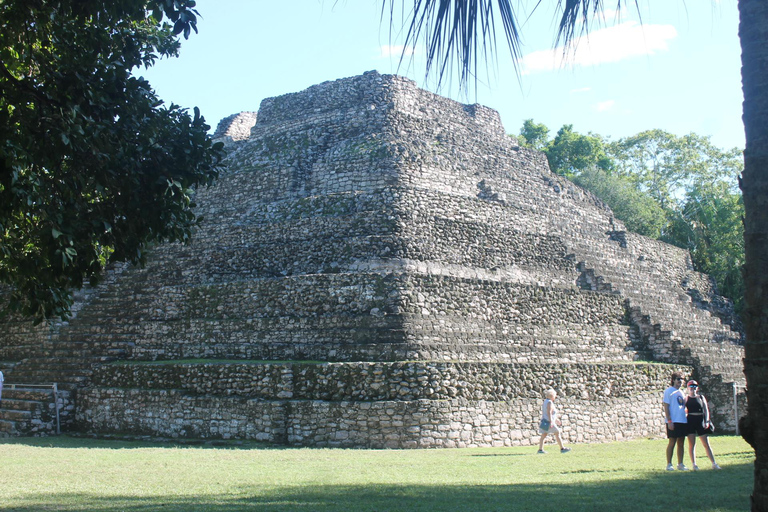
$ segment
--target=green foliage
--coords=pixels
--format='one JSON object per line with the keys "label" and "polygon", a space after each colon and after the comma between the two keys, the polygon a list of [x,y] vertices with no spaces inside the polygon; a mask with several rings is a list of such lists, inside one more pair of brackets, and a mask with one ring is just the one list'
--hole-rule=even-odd
{"label": "green foliage", "polygon": [[549,143],[549,129],[543,124],[534,123],[533,119],[527,119],[524,122],[519,135],[520,144],[526,147],[540,151],[544,151]]}
{"label": "green foliage", "polygon": [[584,135],[573,131],[573,125],[564,125],[558,132],[555,138],[547,146],[544,150],[547,156],[551,169],[558,174],[566,176],[574,176],[588,169],[595,168],[610,171],[613,166],[612,160],[607,156],[602,138],[593,134]]}
{"label": "green foliage", "polygon": [[741,156],[738,148],[724,151],[712,145],[708,138],[693,133],[679,137],[659,129],[642,132],[634,136],[619,140],[609,146],[609,152],[616,161],[616,172],[631,179],[642,189],[652,195],[663,208],[673,208],[686,191],[697,182],[716,180],[734,180],[742,168]]}
{"label": "green foliage", "polygon": [[689,249],[695,268],[701,269],[714,278],[719,292],[733,300],[737,311],[743,310],[744,283],[741,269],[745,260],[743,224],[744,207],[742,195],[723,181],[699,182],[687,193],[682,208],[676,212],[666,240]]}
{"label": "green foliage", "polygon": [[[179,43],[174,34],[196,31],[195,1],[188,0],[129,0],[118,2],[87,0],[51,2],[8,0],[0,2],[0,155],[0,283],[10,285],[6,306],[39,319],[67,315],[72,289],[97,280],[105,264],[113,260],[143,263],[147,245],[159,241],[187,241],[199,219],[193,214],[193,188],[212,183],[217,176],[223,149],[206,134],[210,128],[195,108],[194,116],[176,105],[164,106],[145,79],[132,76],[133,68],[152,65],[158,57],[177,55]],[[162,21],[165,15],[174,26]]]}
{"label": "green foliage", "polygon": [[631,181],[624,177],[610,174],[599,168],[588,168],[572,179],[576,184],[588,190],[604,201],[613,211],[617,218],[623,221],[629,230],[649,237],[658,239],[661,235],[663,229],[667,222],[666,213],[654,199],[646,193],[637,189]]}
{"label": "green foliage", "polygon": [[713,145],[708,138],[692,133],[681,137],[661,130],[650,130],[610,143],[600,136],[593,134],[583,135],[573,131],[572,125],[563,125],[554,140],[547,140],[548,127],[526,119],[519,135],[526,145],[543,149],[553,171],[567,176],[580,186],[590,191],[610,206],[616,216],[632,231],[688,249],[696,269],[713,277],[719,293],[733,300],[738,312],[742,309],[744,285],[741,269],[744,262],[743,225],[744,206],[736,181],[744,166],[738,148],[723,150]]}
{"label": "green foliage", "polygon": [[693,133],[680,137],[661,130],[649,130],[612,144],[609,149],[616,161],[616,173],[633,181],[638,189],[652,196],[666,212],[668,221],[658,238],[689,250],[696,269],[713,277],[719,293],[733,300],[737,311],[742,311],[744,284],[741,268],[744,262],[743,227],[741,220],[744,214],[743,201],[737,187],[737,179],[743,168],[742,152],[736,148],[723,150],[713,145],[708,138]]}

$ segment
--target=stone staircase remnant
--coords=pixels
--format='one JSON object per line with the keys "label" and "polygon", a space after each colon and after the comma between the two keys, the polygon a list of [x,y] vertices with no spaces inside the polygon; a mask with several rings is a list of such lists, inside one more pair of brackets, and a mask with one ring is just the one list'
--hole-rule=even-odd
{"label": "stone staircase remnant", "polygon": [[603,202],[549,170],[545,155],[521,147],[503,129],[497,112],[479,105],[464,105],[419,89],[409,79],[372,72],[262,101],[258,114],[246,113],[223,119],[216,134],[228,147],[228,165],[215,186],[196,191],[197,212],[205,218],[190,245],[158,245],[143,270],[116,266],[99,287],[83,292],[73,319],[40,328],[16,319],[0,326],[0,358],[19,361],[13,373],[36,381],[59,382],[68,394],[62,426],[89,433],[260,440],[290,445],[418,448],[534,444],[542,392],[552,386],[559,392],[566,439],[588,442],[663,435],[660,401],[670,373],[678,369],[700,381],[722,432],[735,429],[732,386],[742,384],[742,334],[727,301],[717,296],[709,278],[694,271],[686,251],[628,232]]}

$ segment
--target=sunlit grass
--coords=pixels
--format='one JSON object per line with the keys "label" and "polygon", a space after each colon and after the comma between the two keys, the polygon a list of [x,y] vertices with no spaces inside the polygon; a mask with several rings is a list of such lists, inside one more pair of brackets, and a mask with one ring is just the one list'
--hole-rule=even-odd
{"label": "sunlit grass", "polygon": [[[574,445],[572,453],[562,454],[551,448],[546,455],[535,455],[535,447],[428,450],[373,450],[269,448],[254,444],[235,447],[178,446],[59,437],[43,439],[12,440],[0,443],[0,510],[128,511],[139,510],[197,511],[269,510],[376,511],[401,510],[435,511],[552,510],[562,511],[595,510],[648,511],[657,510],[739,511],[748,509],[752,480],[753,450],[739,437],[713,437],[712,445],[724,470],[711,471],[705,457],[699,460],[702,472],[664,472],[664,440],[645,440],[610,444]],[[679,487],[681,501],[669,502],[668,492]]]}

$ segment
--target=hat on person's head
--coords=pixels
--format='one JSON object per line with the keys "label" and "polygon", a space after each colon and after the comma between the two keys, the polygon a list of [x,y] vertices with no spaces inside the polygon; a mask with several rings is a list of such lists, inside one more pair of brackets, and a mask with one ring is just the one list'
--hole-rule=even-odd
{"label": "hat on person's head", "polygon": [[686,386],[689,387],[693,386],[698,387],[698,385],[697,381],[693,380],[689,380]]}

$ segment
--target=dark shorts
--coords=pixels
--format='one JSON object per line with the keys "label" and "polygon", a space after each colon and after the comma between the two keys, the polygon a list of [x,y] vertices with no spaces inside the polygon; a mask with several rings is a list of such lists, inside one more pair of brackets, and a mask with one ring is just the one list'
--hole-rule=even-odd
{"label": "dark shorts", "polygon": [[670,430],[668,427],[666,428],[667,432],[667,438],[683,438],[687,436],[689,432],[687,423],[674,423],[674,430]]}
{"label": "dark shorts", "polygon": [[704,421],[703,416],[697,417],[693,416],[689,416],[687,426],[688,435],[694,435],[700,436],[713,434],[714,430],[711,423],[708,427],[704,428]]}

